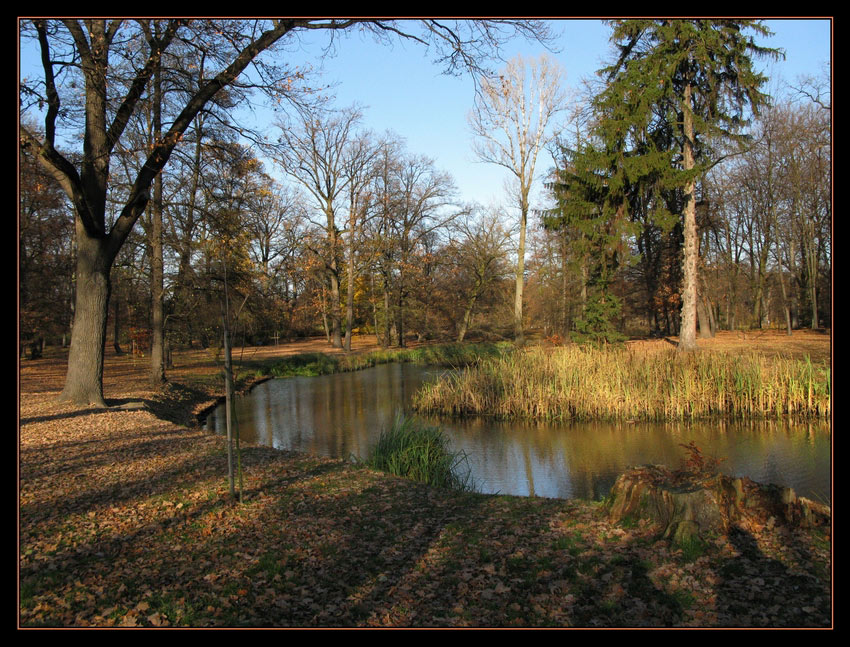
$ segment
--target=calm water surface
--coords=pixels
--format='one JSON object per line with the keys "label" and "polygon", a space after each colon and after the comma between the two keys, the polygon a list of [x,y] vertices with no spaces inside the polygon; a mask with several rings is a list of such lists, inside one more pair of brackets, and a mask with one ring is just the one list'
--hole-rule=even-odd
{"label": "calm water surface", "polygon": [[[720,469],[731,476],[749,476],[753,480],[793,487],[798,495],[830,501],[830,431],[828,423],[724,422],[645,424],[580,423],[556,425],[521,422],[500,422],[487,419],[457,420],[427,418],[429,422],[439,425],[450,436],[453,449],[466,451],[476,488],[480,492],[565,498],[603,498],[620,472],[633,465],[652,463],[678,467],[686,453],[680,445],[694,440],[706,456],[725,458]],[[256,386],[247,396],[236,398],[235,408],[242,440],[272,447],[341,458],[366,457],[383,429],[389,428],[397,414],[410,411],[411,397],[424,381],[437,378],[444,370],[408,364],[388,364],[361,371],[317,377],[300,377],[271,380]],[[225,434],[223,405],[207,418],[207,428]]]}

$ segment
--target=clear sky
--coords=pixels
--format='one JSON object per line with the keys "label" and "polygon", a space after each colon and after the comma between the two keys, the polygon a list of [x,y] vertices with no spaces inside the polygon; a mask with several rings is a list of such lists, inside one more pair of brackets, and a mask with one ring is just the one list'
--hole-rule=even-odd
{"label": "clear sky", "polygon": [[[426,155],[434,159],[438,167],[454,175],[462,201],[477,201],[484,205],[506,202],[503,183],[508,171],[475,161],[471,148],[472,136],[467,124],[467,115],[472,106],[474,94],[473,83],[469,77],[458,78],[442,75],[440,67],[432,62],[423,48],[414,44],[396,45],[392,49],[376,44],[368,37],[352,34],[339,40],[336,56],[324,60],[325,82],[337,82],[334,92],[338,108],[356,103],[364,107],[364,125],[377,132],[392,130],[406,139],[409,152]],[[772,79],[780,77],[791,83],[800,75],[816,75],[831,58],[831,23],[829,19],[797,20],[769,20],[765,23],[775,36],[757,40],[759,44],[785,50],[787,60],[777,63],[762,62]],[[568,85],[577,88],[582,78],[592,77],[610,56],[609,29],[599,20],[553,20],[554,31],[561,32],[554,55],[566,71]],[[541,45],[518,40],[505,50],[505,59],[519,53],[534,57],[545,51]],[[536,167],[543,174],[552,165],[551,159],[545,154]]]}
{"label": "clear sky", "polygon": [[[471,78],[445,76],[424,48],[414,43],[398,43],[391,48],[375,43],[371,37],[344,31],[338,40],[337,55],[323,59],[323,83],[334,83],[335,106],[342,108],[357,104],[363,108],[364,118],[363,126],[379,133],[390,130],[404,138],[410,153],[430,156],[439,168],[452,174],[458,187],[460,201],[476,201],[484,205],[505,203],[504,182],[507,170],[475,161],[471,148],[472,138],[467,122],[467,115],[473,104],[474,90]],[[784,62],[770,64],[770,78],[793,82],[801,75],[817,75],[831,58],[832,22],[828,19],[777,20],[765,22],[775,35],[759,42],[766,46],[783,49],[787,55]],[[560,33],[554,54],[566,72],[567,85],[577,88],[583,78],[591,77],[610,56],[609,28],[596,19],[552,20],[555,33]],[[292,64],[319,65],[321,46],[327,42],[327,36],[317,31],[317,41],[289,54]],[[502,52],[506,59],[520,53],[526,56],[537,56],[545,50],[541,45],[517,39]],[[22,52],[21,75],[33,69],[32,53]],[[539,174],[545,173],[553,163],[545,153],[537,165]],[[273,114],[260,112],[260,119],[271,125]]]}

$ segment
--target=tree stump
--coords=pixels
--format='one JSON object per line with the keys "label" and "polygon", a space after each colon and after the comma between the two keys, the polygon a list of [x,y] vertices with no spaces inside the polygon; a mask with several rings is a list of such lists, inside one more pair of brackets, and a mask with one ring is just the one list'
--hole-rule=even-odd
{"label": "tree stump", "polygon": [[673,471],[663,466],[652,466],[633,467],[618,477],[611,491],[608,506],[609,520],[616,523],[626,520],[646,519],[658,526],[662,537],[680,545],[697,537],[704,539],[711,534],[727,534],[734,524],[747,521],[771,527],[777,523],[800,527],[810,527],[828,524],[830,519],[830,507],[797,496],[791,488],[761,484],[746,477],[734,478],[719,474],[696,473],[687,471]]}

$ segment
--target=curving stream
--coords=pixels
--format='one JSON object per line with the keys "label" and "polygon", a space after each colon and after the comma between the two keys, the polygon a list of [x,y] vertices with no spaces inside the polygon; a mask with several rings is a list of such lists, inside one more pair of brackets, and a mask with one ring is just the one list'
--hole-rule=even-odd
{"label": "curving stream", "polygon": [[[483,418],[460,420],[425,418],[441,428],[450,436],[454,450],[465,450],[478,492],[566,498],[599,499],[605,497],[619,474],[629,466],[656,462],[677,468],[687,453],[680,445],[694,440],[705,456],[725,458],[720,467],[725,474],[793,487],[797,494],[824,502],[831,501],[831,436],[828,422],[743,422],[716,421],[692,423],[585,423],[561,424],[495,421]],[[271,380],[256,386],[248,395],[236,398],[235,407],[242,441],[278,448],[341,458],[364,457],[399,412],[409,412],[410,399],[424,381],[439,376],[443,369],[407,364],[387,364],[356,372],[314,377],[300,377]],[[208,416],[206,426],[217,433],[226,433],[223,404]]]}

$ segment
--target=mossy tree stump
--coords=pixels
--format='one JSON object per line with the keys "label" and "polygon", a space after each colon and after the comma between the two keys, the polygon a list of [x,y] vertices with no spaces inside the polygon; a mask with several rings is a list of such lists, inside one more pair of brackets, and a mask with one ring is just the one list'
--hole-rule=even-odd
{"label": "mossy tree stump", "polygon": [[705,539],[710,534],[726,534],[736,524],[746,520],[771,527],[775,524],[809,527],[830,523],[830,507],[797,496],[791,488],[760,484],[746,477],[734,478],[723,475],[684,471],[674,471],[662,466],[643,466],[632,468],[619,476],[611,491],[608,506],[609,519],[615,523],[627,520],[646,519],[659,527],[661,536],[678,544],[683,544],[696,538]]}

